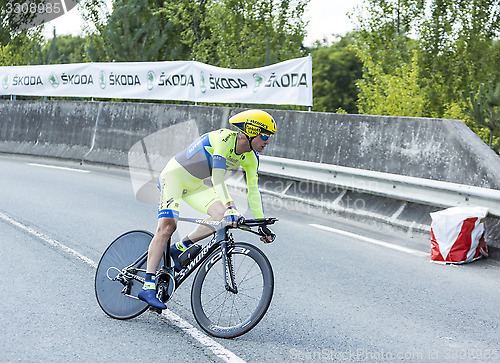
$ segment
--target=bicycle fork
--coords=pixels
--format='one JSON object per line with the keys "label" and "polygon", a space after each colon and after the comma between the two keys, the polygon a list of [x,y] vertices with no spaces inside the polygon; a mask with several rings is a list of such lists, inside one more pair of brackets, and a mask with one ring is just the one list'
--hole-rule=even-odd
{"label": "bicycle fork", "polygon": [[234,294],[238,294],[238,290],[235,277],[234,268],[232,257],[228,252],[228,245],[231,246],[233,241],[231,236],[229,238],[221,242],[222,259],[222,263],[224,271],[224,275],[225,285],[226,290]]}

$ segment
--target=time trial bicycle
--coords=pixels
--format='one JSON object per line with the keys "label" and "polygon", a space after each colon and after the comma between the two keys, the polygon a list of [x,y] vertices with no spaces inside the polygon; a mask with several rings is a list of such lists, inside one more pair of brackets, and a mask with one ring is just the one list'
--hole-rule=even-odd
{"label": "time trial bicycle", "polygon": [[[213,336],[223,338],[233,338],[246,333],[256,326],[268,310],[274,290],[274,277],[271,265],[265,254],[254,245],[244,242],[235,242],[229,229],[236,228],[265,237],[262,227],[277,222],[276,218],[250,219],[240,218],[235,228],[224,221],[220,222],[180,217],[179,221],[189,222],[209,226],[214,232],[214,237],[204,246],[194,245],[180,255],[179,260],[182,267],[180,271],[175,271],[170,258],[170,239],[167,244],[156,277],[157,296],[166,304],[185,280],[197,269],[191,292],[191,306],[195,319],[203,330]],[[135,230],[124,233],[112,242],[102,256],[98,265],[95,278],[95,291],[98,303],[105,313],[116,319],[129,319],[137,316],[148,310],[148,305],[137,297],[142,288],[145,278],[148,246],[153,237],[152,233],[140,230]],[[153,311],[160,312],[160,310],[150,307]],[[257,227],[257,231],[251,228]]]}

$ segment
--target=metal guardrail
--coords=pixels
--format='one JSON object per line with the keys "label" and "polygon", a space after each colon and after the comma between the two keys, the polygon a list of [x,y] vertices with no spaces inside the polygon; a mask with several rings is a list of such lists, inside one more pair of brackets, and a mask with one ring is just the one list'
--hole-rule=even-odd
{"label": "metal guardrail", "polygon": [[260,155],[259,173],[299,181],[321,183],[338,186],[351,190],[373,194],[394,199],[441,207],[468,206],[479,206],[488,208],[490,215],[500,217],[500,190],[496,190],[446,182],[386,173],[318,163],[273,157]]}

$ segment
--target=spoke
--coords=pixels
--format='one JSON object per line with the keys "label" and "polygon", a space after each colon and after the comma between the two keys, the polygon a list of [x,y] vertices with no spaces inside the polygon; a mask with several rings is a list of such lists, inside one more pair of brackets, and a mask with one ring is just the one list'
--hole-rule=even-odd
{"label": "spoke", "polygon": [[240,324],[242,321],[239,311],[238,310],[238,309],[235,304],[235,300],[234,302],[236,296],[233,296],[233,302],[232,309],[233,307],[235,311],[237,316],[238,316],[239,320],[238,320]]}
{"label": "spoke", "polygon": [[213,269],[215,273],[224,281],[225,279],[223,275],[221,274],[220,269],[221,268],[219,268],[215,270],[214,269],[214,267],[217,265],[213,264],[215,265],[211,268],[211,272]]}
{"label": "spoke", "polygon": [[222,316],[223,311],[224,313],[224,306],[227,300],[227,294],[226,294],[223,302],[222,307],[220,310],[219,319],[217,323],[220,327],[220,323]]}
{"label": "spoke", "polygon": [[[260,286],[248,287],[246,287],[242,290],[245,291],[257,290],[261,290],[263,286],[262,285],[261,283]],[[238,291],[238,295],[240,292],[241,291]]]}
{"label": "spoke", "polygon": [[257,298],[244,293],[240,293],[237,295],[240,295],[244,297],[246,297],[253,300],[260,301],[260,298]]}
{"label": "spoke", "polygon": [[[206,316],[209,317],[209,318],[218,311],[222,311],[222,307],[223,307],[225,303],[225,299],[210,313],[212,314]],[[205,304],[202,305],[205,306]],[[205,311],[205,308],[204,309]]]}
{"label": "spoke", "polygon": [[225,291],[221,291],[219,294],[213,297],[208,301],[205,302],[205,304],[208,304],[219,297],[225,293],[227,292]]}
{"label": "spoke", "polygon": [[[256,265],[258,269],[258,265],[253,258],[249,257],[251,259],[249,260],[245,260],[245,258],[242,258],[238,271],[242,268],[244,264],[247,265],[248,263],[248,267],[245,267],[249,270],[245,273],[244,277],[245,277],[254,269]],[[247,257],[246,255],[245,257]]]}
{"label": "spoke", "polygon": [[249,281],[257,277],[261,277],[262,275],[259,270],[255,275],[248,277],[247,277],[250,272],[250,270],[239,282],[240,285],[245,282]]}

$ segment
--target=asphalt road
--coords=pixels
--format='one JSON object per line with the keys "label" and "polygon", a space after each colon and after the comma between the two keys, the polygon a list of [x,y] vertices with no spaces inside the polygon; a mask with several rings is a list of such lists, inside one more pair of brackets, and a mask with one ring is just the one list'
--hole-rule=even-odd
{"label": "asphalt road", "polygon": [[[65,361],[72,359],[87,361],[217,361],[280,362],[299,361],[500,361],[500,344],[498,338],[500,322],[500,266],[497,261],[483,260],[462,267],[430,264],[427,244],[343,221],[307,215],[268,206],[265,214],[281,219],[274,229],[279,238],[271,245],[264,245],[251,236],[238,233],[235,238],[253,242],[268,255],[275,273],[275,292],[270,309],[258,326],[244,336],[231,340],[202,338],[190,309],[190,280],[182,286],[168,305],[170,310],[197,329],[186,329],[171,319],[149,312],[128,321],[118,321],[105,316],[95,301],[93,282],[95,267],[67,251],[73,251],[96,263],[113,238],[129,229],[155,230],[157,206],[136,202],[127,170],[34,158],[17,157],[2,155],[0,159],[0,226],[3,287],[0,302],[0,360],[5,361]],[[326,226],[417,251],[409,253],[318,228],[311,224]],[[182,226],[180,236],[192,227]],[[46,165],[69,168],[51,168]]]}

